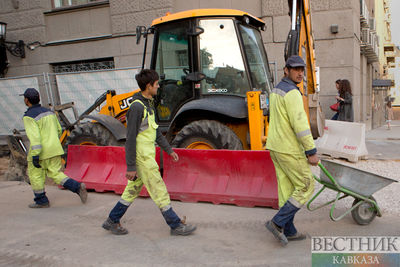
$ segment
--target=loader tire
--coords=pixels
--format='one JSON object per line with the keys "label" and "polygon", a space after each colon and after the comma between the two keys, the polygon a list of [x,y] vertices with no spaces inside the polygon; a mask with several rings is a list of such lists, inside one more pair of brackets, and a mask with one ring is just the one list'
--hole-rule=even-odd
{"label": "loader tire", "polygon": [[218,149],[241,150],[243,149],[243,145],[238,137],[230,128],[223,124],[217,121],[209,120],[201,120],[197,121],[194,121],[182,128],[182,130],[177,134],[172,143],[173,147],[181,148],[198,149]]}
{"label": "loader tire", "polygon": [[65,154],[67,151],[68,145],[82,145],[105,146],[123,146],[125,142],[123,141],[117,141],[110,131],[100,124],[96,123],[87,122],[76,126],[74,130],[72,130],[70,134],[67,138],[64,148]]}

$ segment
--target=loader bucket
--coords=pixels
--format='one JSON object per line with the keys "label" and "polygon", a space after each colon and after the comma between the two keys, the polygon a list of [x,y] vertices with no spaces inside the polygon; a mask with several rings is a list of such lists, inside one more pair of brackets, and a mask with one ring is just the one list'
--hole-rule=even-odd
{"label": "loader bucket", "polygon": [[[268,151],[209,150],[173,149],[178,153],[180,160],[176,163],[163,151],[163,178],[172,199],[187,202],[195,202],[202,201],[217,204],[224,203],[247,207],[262,206],[278,208],[278,202],[277,185],[274,167]],[[88,189],[93,189],[99,192],[112,191],[121,195],[127,182],[125,176],[126,168],[124,147],[76,146],[71,144],[68,148],[68,156],[66,174],[72,178],[85,183]],[[147,192],[142,189],[141,196],[148,196]],[[159,159],[159,149],[156,157]]]}

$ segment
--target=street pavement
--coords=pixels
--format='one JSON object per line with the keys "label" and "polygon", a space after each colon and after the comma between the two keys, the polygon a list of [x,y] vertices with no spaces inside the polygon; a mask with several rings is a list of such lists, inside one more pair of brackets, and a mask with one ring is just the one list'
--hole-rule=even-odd
{"label": "street pavement", "polygon": [[[0,184],[0,266],[311,266],[311,236],[400,236],[400,212],[385,207],[383,217],[375,219],[371,224],[364,226],[357,225],[349,214],[337,223],[329,219],[329,206],[313,212],[302,209],[295,218],[298,230],[308,233],[308,238],[304,241],[293,241],[283,249],[263,224],[277,212],[270,208],[247,208],[230,205],[215,205],[208,203],[184,203],[177,201],[171,202],[178,215],[186,215],[188,222],[197,225],[198,229],[193,235],[185,237],[170,236],[168,228],[155,204],[148,198],[138,198],[123,217],[122,224],[131,232],[125,236],[115,236],[101,228],[101,224],[120,197],[112,193],[103,193],[89,192],[88,202],[84,205],[80,203],[79,197],[66,190],[61,190],[55,186],[47,185],[46,190],[51,203],[51,209],[29,209],[28,204],[32,202],[33,195],[28,183],[3,180]],[[387,130],[383,127],[366,132],[366,142],[370,159],[400,160],[400,121],[395,121],[391,130]],[[346,211],[346,205],[338,205],[335,215]],[[321,204],[317,199],[316,204]]]}
{"label": "street pavement", "polygon": [[368,158],[372,159],[393,160],[400,160],[400,121],[399,120],[395,121],[392,121],[390,130],[388,130],[386,125],[380,127],[366,132],[366,144],[369,154]]}
{"label": "street pavement", "polygon": [[[168,228],[155,204],[148,198],[137,199],[123,218],[122,223],[129,230],[129,234],[124,236],[115,236],[100,227],[110,210],[120,197],[111,193],[100,193],[90,192],[88,202],[83,206],[77,196],[66,190],[61,190],[54,186],[47,186],[47,192],[52,206],[48,209],[31,209],[26,206],[32,201],[33,194],[29,186],[24,182],[0,182],[0,208],[1,212],[0,223],[0,266],[297,266],[311,266],[311,238],[301,241],[292,241],[283,249],[264,226],[265,221],[275,214],[276,210],[268,208],[247,208],[230,205],[215,205],[208,203],[184,203],[173,200],[172,205],[179,215],[186,215],[188,222],[198,225],[198,229],[192,236],[170,236]],[[349,215],[337,222],[329,220],[329,207],[317,211],[311,212],[301,209],[296,217],[296,225],[299,230],[305,232],[310,236],[364,236],[368,235],[385,236],[399,235],[400,214],[385,213],[382,218],[377,218],[368,226],[358,226]],[[342,207],[335,212],[345,212]]]}

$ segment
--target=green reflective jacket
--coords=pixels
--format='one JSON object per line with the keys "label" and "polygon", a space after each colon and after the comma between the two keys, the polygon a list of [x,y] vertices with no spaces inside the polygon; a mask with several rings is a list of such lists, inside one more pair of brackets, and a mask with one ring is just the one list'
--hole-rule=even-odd
{"label": "green reflective jacket", "polygon": [[303,106],[303,101],[302,96],[298,88],[294,82],[287,78],[283,78],[281,82],[273,89],[270,95],[270,119],[267,142],[267,149],[281,153],[292,154],[299,154],[304,153],[307,155],[312,155],[316,153],[315,145],[312,136],[307,116]]}
{"label": "green reflective jacket", "polygon": [[39,105],[34,105],[27,110],[24,115],[23,120],[24,125],[27,136],[30,142],[29,153],[28,151],[27,161],[32,161],[32,156],[36,156],[39,155],[40,160],[51,158],[55,156],[63,155],[64,153],[62,146],[59,140],[62,130],[59,122],[54,112]]}

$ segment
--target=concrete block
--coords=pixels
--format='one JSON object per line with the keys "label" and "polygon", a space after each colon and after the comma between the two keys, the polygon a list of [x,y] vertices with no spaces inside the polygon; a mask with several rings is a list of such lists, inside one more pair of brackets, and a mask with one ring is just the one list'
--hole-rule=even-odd
{"label": "concrete block", "polygon": [[[285,44],[283,43],[268,43],[265,45],[268,57],[268,60],[271,62],[276,62],[278,71],[281,71],[283,68],[285,64],[284,57],[284,48]],[[278,80],[280,80],[280,78],[278,75]]]}
{"label": "concrete block", "polygon": [[124,14],[134,12],[140,11],[140,0],[113,0],[111,1],[110,2],[110,10],[112,15],[120,14]]}
{"label": "concrete block", "polygon": [[319,40],[315,42],[316,52],[316,61],[318,66],[323,67],[344,67],[353,66],[354,62],[354,56],[358,57],[358,54],[354,55],[354,48],[356,40],[353,38],[348,38],[344,39],[324,40]]}
{"label": "concrete block", "polygon": [[262,15],[262,6],[261,2],[263,1],[255,0],[248,1],[238,0],[231,0],[231,7],[229,8],[241,10],[242,11],[247,12],[252,15],[257,17],[261,17]]}
{"label": "concrete block", "polygon": [[356,7],[359,2],[360,1],[348,0],[330,0],[329,3],[329,9],[332,10],[341,9],[339,10],[348,9],[352,9]]}
{"label": "concrete block", "polygon": [[140,3],[140,10],[142,11],[159,9],[168,8],[172,8],[173,6],[173,0],[141,0]]}
{"label": "concrete block", "polygon": [[[52,5],[51,1],[45,0],[40,0],[39,6],[37,7],[39,7],[46,10],[51,10],[53,8]],[[28,1],[30,0],[26,0]]]}
{"label": "concrete block", "polygon": [[[313,0],[311,1],[310,2],[311,10],[312,14],[316,11],[324,11],[329,10],[330,6],[330,0]],[[351,1],[353,0],[349,0]]]}
{"label": "concrete block", "polygon": [[[276,77],[276,81],[275,79],[274,81],[274,86],[276,86],[282,79],[284,77],[284,73],[283,69],[278,69]],[[273,72],[273,70],[270,71]],[[274,80],[275,78],[275,77],[274,75]]]}
{"label": "concrete block", "polygon": [[[31,73],[26,73],[25,70],[25,66],[20,65],[19,67],[18,65],[10,63],[10,68],[9,66],[6,76],[5,74],[5,78],[11,77],[24,76],[22,75],[33,74]],[[38,72],[34,72],[32,73],[36,73]],[[22,102],[21,104],[23,104]]]}
{"label": "concrete block", "polygon": [[262,16],[281,16],[286,14],[287,15],[289,11],[287,1],[285,0],[263,0],[261,4],[262,10]]}
{"label": "concrete block", "polygon": [[217,0],[219,1],[211,0],[203,0],[199,1],[199,8],[231,8],[231,0]]}
{"label": "concrete block", "polygon": [[261,16],[261,1],[257,0],[251,0],[251,4],[245,1],[241,0],[230,0],[216,1],[184,0],[175,0],[173,7],[175,12],[185,11],[187,10],[203,8],[214,8],[233,9],[240,10],[248,13],[254,16],[259,17]]}
{"label": "concrete block", "polygon": [[[13,12],[14,12],[17,10],[13,7],[12,2],[13,1],[7,1],[3,0],[1,1],[0,2],[0,14],[7,14]],[[1,15],[0,18],[1,19],[3,19]],[[5,20],[0,20],[3,21]]]}
{"label": "concrete block", "polygon": [[283,16],[273,17],[273,41],[276,42],[286,42],[289,31],[291,26],[290,17],[286,15],[287,16]]}
{"label": "concrete block", "polygon": [[164,16],[167,12],[171,12],[171,9],[158,9],[156,10],[140,12],[137,12],[130,14],[125,15],[127,27],[127,32],[135,32],[138,25],[150,26],[153,20],[160,17]]}
{"label": "concrete block", "polygon": [[[138,46],[136,43],[136,37],[120,37],[119,40],[120,51],[119,55],[124,56],[122,55],[142,54],[144,45],[144,41],[143,38]],[[147,50],[151,52],[152,46],[153,40],[154,39],[149,37]]]}
{"label": "concrete block", "polygon": [[353,14],[357,14],[358,15],[353,15],[352,18],[353,22],[352,20],[354,33],[356,35],[358,39],[361,39],[360,31],[361,31],[360,25],[359,12],[360,11],[357,11],[353,10]]}
{"label": "concrete block", "polygon": [[13,30],[27,28],[31,28],[31,27],[44,25],[44,19],[43,12],[39,9],[35,9],[37,10],[31,10],[8,14],[7,15],[3,15],[4,20],[2,21],[8,23],[7,27],[7,31],[9,30]]}
{"label": "concrete block", "polygon": [[[353,56],[354,54],[353,61],[353,65],[358,67],[358,65],[359,67],[361,63],[360,60],[360,49],[361,49],[359,44],[358,39],[357,41],[354,37],[353,39]],[[371,78],[373,77],[371,76],[370,76]]]}
{"label": "concrete block", "polygon": [[[142,54],[136,54],[134,55],[124,56],[120,56],[114,57],[115,63],[115,67],[117,68],[136,67],[141,67],[142,61]],[[149,67],[150,63],[150,61],[148,61],[146,66]],[[149,58],[148,56],[145,58]]]}
{"label": "concrete block", "polygon": [[317,149],[318,153],[330,156],[336,158],[345,158],[352,162],[357,162],[360,157],[367,156],[368,153],[365,142],[365,124],[359,123],[339,121],[325,120],[325,131],[323,136],[317,139],[316,144]]}
{"label": "concrete block", "polygon": [[38,41],[45,43],[46,37],[45,26],[39,26],[39,27],[31,28],[27,29],[17,30],[7,33],[7,40],[23,40],[26,44],[31,42]]}
{"label": "concrete block", "polygon": [[[51,46],[45,47],[45,52],[44,61],[47,63],[55,63],[73,61],[103,58],[113,57],[120,54],[120,48],[118,39],[107,39],[103,40],[88,42],[78,43],[55,46]],[[59,52],[62,51],[62,53]]]}
{"label": "concrete block", "polygon": [[63,13],[51,16],[46,16],[46,24],[48,41],[65,40],[77,38],[84,38],[90,36],[98,36],[107,34],[111,34],[111,24],[109,10],[106,6],[101,8],[76,10],[75,12],[67,13]]}
{"label": "concrete block", "polygon": [[[44,3],[42,0],[19,0],[19,7],[18,9],[19,11],[24,10],[30,10],[38,8],[45,8]],[[51,1],[46,1],[49,2],[51,3]],[[12,2],[11,0],[10,2]],[[51,5],[50,6],[51,8]]]}
{"label": "concrete block", "polygon": [[32,66],[36,64],[44,62],[44,58],[45,54],[44,55],[45,50],[43,47],[39,47],[34,50],[25,49],[25,56],[26,56],[24,60],[27,64],[28,66]]}
{"label": "concrete block", "polygon": [[174,3],[173,8],[174,12],[186,11],[187,10],[196,9],[200,8],[200,1],[198,0],[175,0]]}
{"label": "concrete block", "polygon": [[337,94],[337,91],[335,85],[335,81],[338,79],[348,79],[351,83],[353,79],[353,74],[354,70],[353,66],[348,66],[350,67],[321,67],[320,70],[320,88],[321,90],[320,95],[322,95],[332,97],[331,104],[335,103],[334,102],[334,99]]}
{"label": "concrete block", "polygon": [[25,68],[24,70],[26,74],[41,74],[45,72],[46,73],[50,73],[53,71],[51,67],[51,65],[47,64],[39,64],[35,65],[31,65],[25,66]]}
{"label": "concrete block", "polygon": [[0,21],[7,23],[7,37],[10,31],[18,29],[18,25],[20,17],[18,13],[14,12],[13,13],[3,14],[0,17]]}
{"label": "concrete block", "polygon": [[273,28],[272,17],[264,17],[263,20],[264,21],[266,26],[266,30],[265,31],[261,31],[261,33],[263,40],[264,43],[268,43],[273,42]]}
{"label": "concrete block", "polygon": [[118,33],[123,33],[127,32],[126,20],[124,15],[113,15],[115,16],[111,16],[111,24],[112,32],[113,34]]}
{"label": "concrete block", "polygon": [[[312,14],[312,21],[314,37],[316,40],[321,39],[351,38],[354,36],[354,30],[355,32],[353,21],[353,11],[349,9],[348,10],[332,11],[328,11],[316,12]],[[329,27],[333,24],[337,24],[339,27],[339,32],[336,34],[332,34]],[[360,28],[359,21],[358,22],[358,28]]]}

